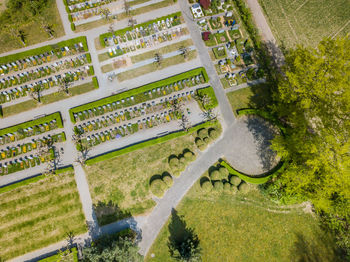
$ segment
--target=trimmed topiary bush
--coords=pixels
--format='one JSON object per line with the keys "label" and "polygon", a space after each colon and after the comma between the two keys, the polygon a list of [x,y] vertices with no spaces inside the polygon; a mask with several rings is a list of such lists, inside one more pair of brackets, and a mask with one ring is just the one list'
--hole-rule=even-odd
{"label": "trimmed topiary bush", "polygon": [[219,169],[220,175],[221,173],[222,178],[227,178],[229,174],[229,171],[224,167],[220,167]]}
{"label": "trimmed topiary bush", "polygon": [[250,189],[248,184],[244,182],[240,184],[238,188],[240,192],[244,193],[242,194],[248,193]]}
{"label": "trimmed topiary bush", "polygon": [[188,151],[184,153],[184,157],[188,162],[193,161],[194,161],[195,157],[195,156],[192,152]]}
{"label": "trimmed topiary bush", "polygon": [[237,187],[233,185],[231,185],[231,192],[234,194],[236,194],[238,191]]}
{"label": "trimmed topiary bush", "polygon": [[220,180],[221,178],[220,174],[218,170],[213,170],[210,174],[210,179],[213,180]]}
{"label": "trimmed topiary bush", "polygon": [[155,179],[151,182],[150,186],[151,192],[156,196],[160,198],[162,197],[167,187],[167,186],[163,180],[161,179]]}
{"label": "trimmed topiary bush", "polygon": [[212,183],[208,180],[206,181],[204,181],[201,185],[201,189],[202,187],[203,191],[207,192],[211,191],[213,187]]}
{"label": "trimmed topiary bush", "polygon": [[173,183],[173,180],[171,176],[169,175],[165,175],[165,177],[164,175],[162,179],[163,181],[167,186],[167,187],[171,187]]}
{"label": "trimmed topiary bush", "polygon": [[231,191],[231,184],[229,183],[224,183],[223,187],[224,191],[228,192]]}
{"label": "trimmed topiary bush", "polygon": [[187,161],[186,161],[185,157],[181,156],[183,157],[179,157],[179,160],[180,164],[184,165],[184,163],[185,165]]}
{"label": "trimmed topiary bush", "polygon": [[205,144],[209,144],[210,141],[208,137],[204,137],[203,140],[203,141]]}
{"label": "trimmed topiary bush", "polygon": [[170,156],[168,162],[171,169],[177,169],[179,166],[179,159],[175,156]]}
{"label": "trimmed topiary bush", "polygon": [[198,146],[198,149],[201,151],[205,150],[207,146],[206,144],[201,144],[203,145]]}
{"label": "trimmed topiary bush", "polygon": [[230,179],[230,183],[235,186],[237,186],[241,183],[241,179],[237,176],[232,176]]}
{"label": "trimmed topiary bush", "polygon": [[214,190],[218,191],[222,191],[223,189],[223,185],[222,181],[215,181],[214,184]]}
{"label": "trimmed topiary bush", "polygon": [[176,170],[173,172],[172,173],[175,177],[179,177],[181,175],[181,171],[177,170]]}
{"label": "trimmed topiary bush", "polygon": [[210,138],[215,139],[219,137],[219,133],[216,129],[212,128],[208,131],[208,133]]}
{"label": "trimmed topiary bush", "polygon": [[204,143],[200,137],[196,137],[195,139],[195,143],[197,146],[198,147],[201,145],[205,144]]}
{"label": "trimmed topiary bush", "polygon": [[203,138],[208,136],[208,132],[207,129],[204,128],[199,130],[198,131],[197,133],[200,138],[203,139]]}

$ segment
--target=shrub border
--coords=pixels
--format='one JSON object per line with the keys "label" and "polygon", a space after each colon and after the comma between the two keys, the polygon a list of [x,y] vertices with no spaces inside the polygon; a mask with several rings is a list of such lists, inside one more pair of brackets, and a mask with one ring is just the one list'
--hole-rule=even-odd
{"label": "shrub border", "polygon": [[129,146],[113,151],[87,159],[85,162],[86,165],[91,165],[101,161],[107,160],[130,152],[150,146],[162,143],[175,138],[180,137],[198,130],[205,127],[209,127],[217,125],[219,123],[216,121],[214,122],[206,122],[202,123],[190,128],[188,131],[176,131],[172,133],[159,137],[148,140]]}

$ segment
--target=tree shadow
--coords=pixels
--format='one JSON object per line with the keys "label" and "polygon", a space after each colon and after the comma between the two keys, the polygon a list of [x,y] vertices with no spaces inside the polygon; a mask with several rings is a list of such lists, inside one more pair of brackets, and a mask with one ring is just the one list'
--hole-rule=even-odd
{"label": "tree shadow", "polygon": [[130,212],[128,211],[122,210],[117,204],[110,201],[106,203],[106,202],[99,201],[97,204],[93,204],[93,208],[95,212],[98,222],[99,225],[101,226],[112,223],[125,218],[130,217],[132,216]]}
{"label": "tree shadow", "polygon": [[198,236],[194,232],[192,228],[187,227],[186,223],[183,219],[183,217],[179,216],[177,211],[174,209],[172,209],[171,216],[171,221],[168,228],[170,235],[168,239],[168,245],[169,251],[172,257],[178,259],[182,261],[188,261],[195,256],[199,256],[200,252],[199,242]]}
{"label": "tree shadow", "polygon": [[269,122],[260,117],[254,116],[250,116],[248,115],[245,121],[249,130],[253,136],[256,147],[257,153],[264,171],[268,171],[273,168],[276,163],[276,153],[270,148],[271,144],[271,140],[275,137],[276,132]]}
{"label": "tree shadow", "polygon": [[293,247],[290,252],[291,261],[296,262],[336,262],[345,261],[341,257],[341,252],[336,246],[334,240],[330,235],[323,232],[315,232],[314,239],[310,240],[305,238],[305,236],[301,233],[296,233],[296,240]]}
{"label": "tree shadow", "polygon": [[203,183],[204,183],[208,181],[210,181],[210,179],[208,177],[204,176],[205,177],[201,177],[200,180],[200,184],[202,187]]}

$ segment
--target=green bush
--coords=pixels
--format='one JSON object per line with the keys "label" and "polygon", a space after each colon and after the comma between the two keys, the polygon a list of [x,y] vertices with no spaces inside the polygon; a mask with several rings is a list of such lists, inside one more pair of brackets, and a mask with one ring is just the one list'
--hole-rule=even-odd
{"label": "green bush", "polygon": [[216,181],[214,182],[214,186],[213,186],[215,191],[222,191],[223,189],[223,185],[222,181]]}
{"label": "green bush", "polygon": [[194,161],[195,157],[194,153],[193,153],[189,151],[184,153],[184,157],[188,162],[193,161]]}
{"label": "green bush", "polygon": [[173,173],[172,173],[175,177],[179,177],[181,175],[181,171],[179,170],[175,170],[177,171],[173,171]]}
{"label": "green bush", "polygon": [[206,181],[204,181],[201,185],[201,189],[202,187],[203,191],[207,192],[211,191],[213,187],[212,183],[208,180]]}
{"label": "green bush", "polygon": [[167,187],[166,183],[162,180],[160,179],[156,179],[152,181],[150,185],[151,192],[156,196],[160,198],[162,197]]}
{"label": "green bush", "polygon": [[227,178],[227,177],[229,174],[228,170],[224,167],[220,167],[219,169],[220,175],[221,173],[222,178]]}
{"label": "green bush", "polygon": [[185,165],[187,161],[186,162],[186,158],[182,156],[182,157],[179,158],[179,161],[180,165]]}
{"label": "green bush", "polygon": [[167,186],[167,187],[171,187],[173,183],[173,180],[171,176],[169,175],[164,175],[162,179]]}
{"label": "green bush", "polygon": [[203,128],[203,129],[198,130],[197,135],[198,133],[199,138],[203,139],[204,138],[208,136],[208,132],[207,129]]}
{"label": "green bush", "polygon": [[201,151],[205,150],[207,146],[206,144],[202,144],[198,146],[198,149]]}
{"label": "green bush", "polygon": [[213,170],[210,174],[210,179],[213,180],[220,180],[221,178],[220,174],[218,170]]}
{"label": "green bush", "polygon": [[198,147],[204,144],[201,138],[200,137],[196,137],[195,139],[195,143],[197,147]]}
{"label": "green bush", "polygon": [[[210,86],[208,87],[197,89],[197,94],[201,96],[206,95],[210,98],[210,102],[208,104],[204,105],[201,103],[200,102],[200,106],[206,110],[216,108],[214,107],[218,106],[218,102],[214,91],[212,87]],[[225,34],[226,36],[226,33]]]}
{"label": "green bush", "polygon": [[76,28],[74,23],[71,23],[71,30],[74,31],[75,31]]}
{"label": "green bush", "polygon": [[241,183],[241,179],[237,176],[232,176],[230,179],[230,183],[235,186],[237,186]]}
{"label": "green bush", "polygon": [[238,190],[237,186],[233,185],[231,185],[231,191],[234,195],[235,194],[239,191]]}
{"label": "green bush", "polygon": [[177,169],[179,168],[179,164],[180,164],[179,160],[176,156],[173,156],[169,157],[169,158],[168,162],[171,169]]}
{"label": "green bush", "polygon": [[219,133],[216,129],[212,128],[210,129],[209,129],[208,133],[210,138],[214,139],[213,140],[219,137]]}
{"label": "green bush", "polygon": [[70,22],[74,22],[73,21],[71,14],[68,14],[68,18]]}
{"label": "green bush", "polygon": [[240,184],[238,188],[239,191],[245,194],[249,192],[250,188],[248,184],[244,182]]}
{"label": "green bush", "polygon": [[206,144],[206,145],[210,143],[210,139],[208,137],[204,137],[203,140],[204,144]]}
{"label": "green bush", "polygon": [[93,84],[95,89],[98,89],[99,88],[99,84],[96,76],[92,78]]}
{"label": "green bush", "polygon": [[86,58],[88,63],[91,63],[92,62],[90,53],[86,53]]}
{"label": "green bush", "polygon": [[230,183],[224,183],[223,187],[224,191],[228,192],[231,191],[231,187]]}

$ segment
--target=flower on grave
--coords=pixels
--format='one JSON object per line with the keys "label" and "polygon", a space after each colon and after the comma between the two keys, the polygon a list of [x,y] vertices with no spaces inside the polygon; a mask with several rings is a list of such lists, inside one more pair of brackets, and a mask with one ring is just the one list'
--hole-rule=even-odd
{"label": "flower on grave", "polygon": [[46,131],[49,131],[50,129],[48,125],[45,127]]}
{"label": "flower on grave", "polygon": [[52,61],[51,60],[51,56],[48,56],[47,59],[48,62]]}
{"label": "flower on grave", "polygon": [[4,159],[6,158],[6,153],[4,152],[1,153],[1,158]]}
{"label": "flower on grave", "polygon": [[169,115],[166,115],[166,119],[169,123],[170,120]]}
{"label": "flower on grave", "polygon": [[33,142],[32,145],[33,149],[36,149],[37,146],[35,142]]}

